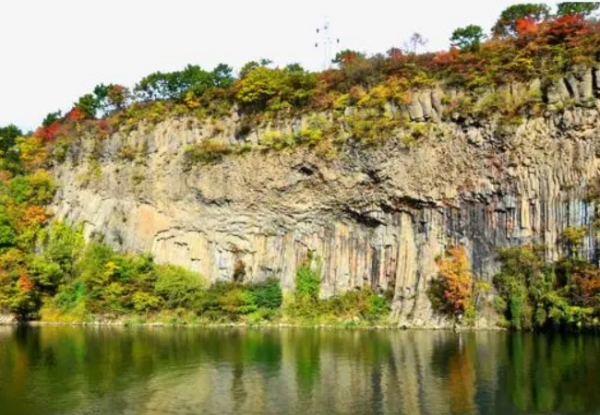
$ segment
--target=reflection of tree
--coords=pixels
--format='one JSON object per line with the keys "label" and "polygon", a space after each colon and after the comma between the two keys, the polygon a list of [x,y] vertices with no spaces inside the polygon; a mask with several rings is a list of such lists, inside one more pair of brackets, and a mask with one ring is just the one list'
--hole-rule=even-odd
{"label": "reflection of tree", "polygon": [[449,402],[449,412],[453,414],[464,414],[476,412],[474,402],[476,382],[476,376],[474,366],[476,358],[475,348],[476,346],[476,339],[473,334],[459,334],[461,335],[451,337],[442,342],[436,343],[431,362],[434,370],[441,377],[446,379]]}
{"label": "reflection of tree", "polygon": [[466,347],[459,347],[451,357],[448,363],[448,378],[449,394],[452,413],[462,414],[467,413],[471,413],[474,409],[474,405],[473,401],[475,389],[475,374],[473,366],[473,356]]}
{"label": "reflection of tree", "polygon": [[2,413],[69,413],[90,405],[102,413],[118,412],[125,408],[134,408],[136,413],[162,413],[180,403],[202,413],[325,413],[338,414],[361,413],[403,414],[438,413],[461,414],[482,413],[590,413],[600,409],[600,395],[596,392],[600,379],[600,339],[592,336],[486,333],[333,331],[319,330],[136,329],[56,328],[47,327],[12,332],[0,340],[0,404]]}
{"label": "reflection of tree", "polygon": [[600,408],[600,395],[597,390],[597,386],[600,382],[600,340],[594,337],[571,335],[550,335],[514,333],[507,342],[503,358],[506,369],[505,387],[513,404],[521,410],[541,413],[593,411]]}
{"label": "reflection of tree", "polygon": [[319,332],[312,330],[302,334],[304,338],[294,344],[294,351],[296,367],[296,375],[299,388],[309,393],[316,385],[320,370],[320,347],[321,345]]}

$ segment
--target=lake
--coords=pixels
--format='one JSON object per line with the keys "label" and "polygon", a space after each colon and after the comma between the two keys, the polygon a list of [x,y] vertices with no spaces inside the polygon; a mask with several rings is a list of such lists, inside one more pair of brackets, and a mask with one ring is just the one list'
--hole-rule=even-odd
{"label": "lake", "polygon": [[440,331],[382,331],[293,329],[66,327],[0,327],[0,414],[201,414],[205,415],[296,414],[408,414],[569,414],[600,413],[600,337],[589,335],[568,335],[514,334],[502,332],[457,333]]}

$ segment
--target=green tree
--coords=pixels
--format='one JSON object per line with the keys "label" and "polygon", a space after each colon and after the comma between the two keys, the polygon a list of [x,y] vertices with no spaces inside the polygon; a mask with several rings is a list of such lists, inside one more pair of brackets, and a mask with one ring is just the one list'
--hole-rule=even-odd
{"label": "green tree", "polygon": [[456,29],[453,33],[451,38],[451,42],[452,46],[457,47],[462,50],[469,51],[476,51],[480,49],[482,39],[484,38],[484,34],[483,30],[480,26],[474,25],[468,25],[468,26],[461,28]]}
{"label": "green tree", "polygon": [[221,63],[214,68],[211,74],[213,79],[213,86],[220,88],[228,88],[232,86],[234,79],[233,74],[233,70],[231,66]]}
{"label": "green tree", "polygon": [[314,92],[316,84],[316,75],[307,72],[299,71],[295,68],[291,71],[287,69],[272,69],[262,66],[258,66],[239,81],[237,87],[236,98],[242,107],[252,111],[270,110],[275,111],[295,106],[301,106],[307,103]]}
{"label": "green tree", "polygon": [[498,258],[501,264],[500,272],[494,276],[493,281],[499,296],[497,303],[499,310],[506,318],[511,326],[518,329],[529,329],[535,326],[541,327],[545,324],[547,315],[544,306],[552,290],[554,274],[544,259],[544,248],[540,246],[522,246],[501,249],[498,254]]}
{"label": "green tree", "polygon": [[96,96],[93,94],[85,94],[74,104],[76,108],[80,109],[82,111],[86,118],[90,118],[92,119],[96,117],[97,110],[99,109],[99,103]]}
{"label": "green tree", "polygon": [[10,224],[7,220],[0,220],[0,253],[4,249],[12,247],[16,245],[17,241],[17,237],[16,233]]}
{"label": "green tree", "polygon": [[508,7],[501,13],[500,17],[492,29],[492,33],[496,36],[504,37],[508,36],[512,36],[516,34],[516,26],[518,21],[524,19],[531,18],[537,21],[543,20],[549,17],[550,13],[550,8],[544,4],[525,3],[527,4],[519,4]]}
{"label": "green tree", "polygon": [[9,184],[9,195],[14,202],[19,203],[42,206],[49,204],[53,198],[57,187],[52,180],[47,172],[39,171],[32,175],[28,176],[18,176],[12,179]]}
{"label": "green tree", "polygon": [[94,93],[96,100],[98,109],[106,112],[110,112],[122,109],[124,108],[130,94],[129,90],[125,87],[121,85],[111,84],[107,85],[102,84],[95,86]]}
{"label": "green tree", "polygon": [[50,261],[57,263],[62,271],[67,276],[73,276],[75,265],[82,253],[84,247],[83,228],[81,227],[74,229],[66,223],[61,221],[58,221],[53,223],[40,239],[44,241],[45,250],[43,255]]}
{"label": "green tree", "polygon": [[263,58],[258,61],[250,61],[243,65],[240,71],[240,78],[243,78],[250,74],[253,71],[258,68],[265,67],[265,68],[269,66],[272,62],[272,61],[268,59]]}
{"label": "green tree", "polygon": [[155,72],[141,79],[136,85],[134,89],[140,99],[147,101],[170,99],[169,84],[170,75],[162,72]]}
{"label": "green tree", "polygon": [[310,302],[317,302],[319,298],[320,284],[320,277],[319,273],[313,270],[310,265],[311,260],[305,260],[299,267],[297,271],[295,295],[299,301]]}
{"label": "green tree", "polygon": [[341,65],[345,63],[351,62],[357,59],[365,59],[365,55],[364,53],[349,49],[345,49],[337,53],[332,61],[334,63]]}
{"label": "green tree", "polygon": [[588,16],[600,8],[600,3],[596,2],[562,2],[557,5],[557,15],[561,16],[568,15],[580,14],[584,16]]}
{"label": "green tree", "polygon": [[4,127],[0,127],[0,157],[11,148],[15,145],[17,137],[22,136],[22,131],[16,126],[12,124]]}
{"label": "green tree", "polygon": [[148,75],[139,82],[134,89],[143,100],[159,100],[182,99],[190,92],[199,97],[211,89],[216,88],[228,88],[233,84],[232,68],[224,64],[220,64],[212,71],[207,71],[196,65],[188,65],[183,70],[167,73],[158,72]]}
{"label": "green tree", "polygon": [[62,112],[63,111],[59,110],[55,112],[48,113],[42,122],[42,126],[44,127],[48,127],[58,120],[62,117]]}

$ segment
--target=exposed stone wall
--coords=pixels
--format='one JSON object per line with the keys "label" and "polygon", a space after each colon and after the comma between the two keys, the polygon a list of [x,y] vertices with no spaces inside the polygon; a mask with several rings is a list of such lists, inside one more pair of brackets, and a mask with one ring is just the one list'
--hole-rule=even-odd
{"label": "exposed stone wall", "polygon": [[[552,105],[569,100],[573,108],[528,120],[510,134],[499,135],[493,123],[460,123],[441,121],[444,108],[438,91],[417,93],[406,109],[413,121],[436,121],[437,128],[411,148],[392,137],[375,149],[357,151],[347,150],[331,161],[305,148],[284,151],[256,152],[227,157],[217,164],[185,168],[185,146],[212,136],[235,143],[236,117],[218,121],[219,125],[170,120],[150,129],[116,134],[104,140],[84,139],[70,149],[66,162],[54,170],[61,187],[54,204],[56,215],[73,223],[85,223],[87,236],[100,231],[109,243],[123,250],[152,252],[157,261],[176,263],[197,271],[213,281],[231,279],[237,263],[244,264],[247,280],[258,280],[272,275],[281,278],[284,288],[293,289],[296,268],[311,250],[322,259],[322,295],[327,296],[360,286],[394,290],[394,314],[401,325],[436,326],[447,323],[433,314],[425,292],[429,282],[437,274],[435,259],[451,244],[459,243],[467,246],[473,267],[479,278],[490,279],[497,268],[493,255],[497,247],[531,242],[546,244],[548,259],[556,259],[561,253],[560,235],[566,226],[586,226],[589,230],[585,243],[585,254],[595,261],[597,240],[592,225],[595,207],[586,201],[587,187],[598,179],[600,134],[598,71],[589,70],[551,85],[544,98]],[[136,154],[134,161],[121,156],[124,146]],[[247,139],[255,141],[262,131],[254,131]]]}

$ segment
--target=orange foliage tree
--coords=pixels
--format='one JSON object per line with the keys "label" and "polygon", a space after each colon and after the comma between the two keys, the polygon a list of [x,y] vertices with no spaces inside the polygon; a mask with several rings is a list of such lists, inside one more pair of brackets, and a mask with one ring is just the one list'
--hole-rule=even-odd
{"label": "orange foliage tree", "polygon": [[430,298],[435,309],[457,316],[462,315],[467,309],[471,303],[473,291],[473,278],[465,249],[461,245],[448,248],[444,256],[437,260],[437,264],[439,269],[439,274],[437,279],[433,281],[429,291]]}

